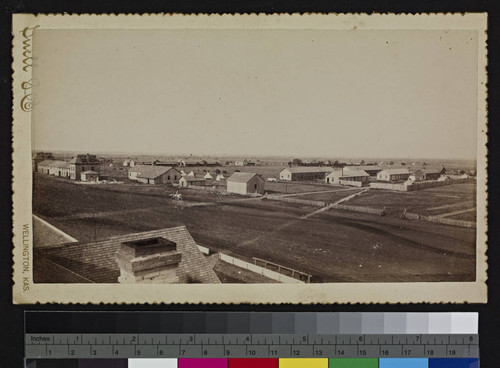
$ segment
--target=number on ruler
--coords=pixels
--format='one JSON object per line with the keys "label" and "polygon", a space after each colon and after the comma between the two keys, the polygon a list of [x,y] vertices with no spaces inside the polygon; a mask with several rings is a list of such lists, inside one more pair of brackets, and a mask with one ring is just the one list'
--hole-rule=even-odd
{"label": "number on ruler", "polygon": [[386,356],[390,355],[389,354],[389,351],[387,350],[381,350],[381,355]]}
{"label": "number on ruler", "polygon": [[140,349],[137,349],[136,352],[137,353],[134,355],[138,356],[142,356],[140,355],[142,354]]}
{"label": "number on ruler", "polygon": [[367,355],[367,351],[365,349],[361,349],[360,351],[359,349],[359,355],[365,356]]}
{"label": "number on ruler", "polygon": [[158,353],[161,357],[162,356],[164,355],[164,351],[163,350],[159,350]]}
{"label": "number on ruler", "polygon": [[228,356],[230,355],[230,350],[225,350],[225,355]]}
{"label": "number on ruler", "polygon": [[293,350],[293,355],[296,356],[300,356],[301,355],[300,352],[301,354],[300,350]]}
{"label": "number on ruler", "polygon": [[428,355],[433,356],[434,354],[434,350],[427,350],[426,353]]}
{"label": "number on ruler", "polygon": [[456,350],[452,349],[451,349],[449,350],[448,351],[448,355],[455,356],[456,354]]}
{"label": "number on ruler", "polygon": [[274,350],[270,350],[270,355],[275,356],[279,355],[278,354],[277,350],[273,349]]}
{"label": "number on ruler", "polygon": [[411,355],[411,349],[406,349],[408,350],[403,350],[403,355],[407,356]]}
{"label": "number on ruler", "polygon": [[74,356],[75,354],[75,350],[71,350],[70,353],[71,356]]}
{"label": "number on ruler", "polygon": [[345,355],[344,350],[337,350],[337,355]]}
{"label": "number on ruler", "polygon": [[250,349],[252,350],[248,350],[248,355],[255,356],[256,354],[256,350]]}
{"label": "number on ruler", "polygon": [[318,356],[322,356],[323,354],[323,352],[320,348],[319,350],[315,350],[314,354]]}
{"label": "number on ruler", "polygon": [[208,355],[208,351],[206,349],[204,350],[203,350],[202,354],[203,356],[207,356]]}

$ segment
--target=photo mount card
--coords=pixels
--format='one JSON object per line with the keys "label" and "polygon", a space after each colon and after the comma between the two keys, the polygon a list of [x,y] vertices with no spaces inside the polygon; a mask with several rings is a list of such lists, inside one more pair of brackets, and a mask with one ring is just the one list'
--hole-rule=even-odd
{"label": "photo mount card", "polygon": [[270,304],[454,302],[484,303],[487,298],[487,107],[487,15],[483,13],[399,15],[395,14],[155,15],[42,15],[16,14],[13,18],[13,295],[15,303],[233,303]]}

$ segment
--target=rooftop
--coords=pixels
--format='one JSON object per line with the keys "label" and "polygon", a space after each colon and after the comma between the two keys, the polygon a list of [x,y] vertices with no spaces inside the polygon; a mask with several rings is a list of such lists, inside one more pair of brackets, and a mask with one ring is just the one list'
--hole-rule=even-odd
{"label": "rooftop", "polygon": [[156,178],[164,174],[168,171],[172,169],[173,169],[173,167],[167,166],[161,166],[141,165],[137,165],[135,166],[128,171],[132,172],[136,172],[138,173],[137,177],[141,178],[152,179]]}
{"label": "rooftop", "polygon": [[347,177],[355,177],[370,176],[366,171],[362,170],[359,170],[347,169],[345,167],[342,173],[342,176]]}
{"label": "rooftop", "polygon": [[[248,182],[256,176],[260,178],[258,174],[254,173],[234,172],[227,180],[227,182],[233,182],[246,183]],[[263,181],[264,179],[261,178]]]}
{"label": "rooftop", "polygon": [[69,167],[70,163],[70,162],[58,160],[44,160],[39,163],[38,166],[47,166],[54,167],[65,168]]}
{"label": "rooftop", "polygon": [[333,171],[333,168],[331,167],[326,166],[322,167],[304,166],[300,166],[298,167],[288,167],[282,170],[287,170],[291,172],[292,173],[328,173]]}
{"label": "rooftop", "polygon": [[[117,283],[120,273],[116,258],[116,254],[122,243],[155,238],[162,238],[177,245],[177,250],[183,255],[179,265],[178,274],[180,283],[220,283],[219,279],[199,249],[185,226],[177,227],[112,237],[104,240],[84,243],[79,242],[40,248],[35,248],[34,266],[36,282],[60,283],[62,279],[67,279],[68,275],[72,275],[69,282],[80,282],[107,283]],[[47,280],[48,274],[53,275]]]}
{"label": "rooftop", "polygon": [[385,169],[380,172],[382,172],[394,175],[405,174],[409,174],[409,170],[405,168],[393,168],[391,169]]}

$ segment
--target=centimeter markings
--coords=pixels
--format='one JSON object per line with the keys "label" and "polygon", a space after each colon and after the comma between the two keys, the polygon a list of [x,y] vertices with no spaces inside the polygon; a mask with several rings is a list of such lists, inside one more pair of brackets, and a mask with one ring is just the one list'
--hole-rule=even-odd
{"label": "centimeter markings", "polygon": [[25,334],[25,358],[130,358],[134,357],[155,358],[161,357],[170,358],[249,358],[326,357],[478,357],[478,335],[461,335],[457,334],[447,335],[347,335],[277,334],[108,334]]}

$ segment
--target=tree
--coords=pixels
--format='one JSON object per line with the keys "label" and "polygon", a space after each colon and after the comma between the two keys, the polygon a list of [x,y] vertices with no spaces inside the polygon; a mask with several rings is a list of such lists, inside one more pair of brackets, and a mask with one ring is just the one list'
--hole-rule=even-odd
{"label": "tree", "polygon": [[394,165],[394,163],[395,162],[391,161],[390,160],[389,165]]}
{"label": "tree", "polygon": [[293,163],[291,162],[293,161],[289,161],[288,164],[289,167],[291,167]]}
{"label": "tree", "polygon": [[362,160],[358,163],[361,165],[365,165],[365,161],[363,160]]}
{"label": "tree", "polygon": [[302,160],[298,158],[294,158],[292,162],[293,162],[294,165],[298,166],[302,165]]}
{"label": "tree", "polygon": [[220,169],[216,169],[215,172],[216,174],[220,174],[221,172],[221,170]]}

